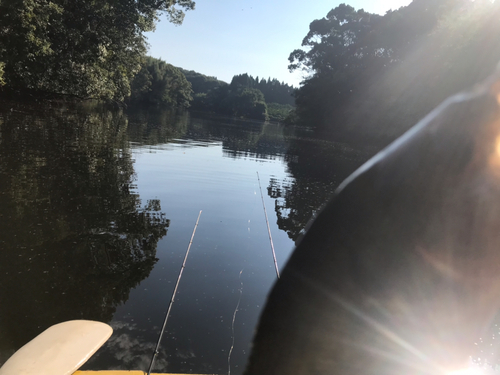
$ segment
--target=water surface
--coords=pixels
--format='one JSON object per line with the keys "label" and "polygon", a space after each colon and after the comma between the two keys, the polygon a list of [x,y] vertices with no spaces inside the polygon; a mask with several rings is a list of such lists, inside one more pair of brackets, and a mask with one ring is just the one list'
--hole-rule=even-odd
{"label": "water surface", "polygon": [[162,111],[134,112],[111,111],[94,107],[62,107],[40,108],[11,105],[1,109],[0,122],[0,363],[18,348],[48,326],[68,319],[93,319],[110,323],[115,331],[107,344],[85,365],[85,369],[147,369],[198,214],[202,212],[155,366],[155,371],[203,373],[241,373],[248,356],[252,335],[267,294],[276,277],[257,173],[258,172],[279,268],[283,267],[305,225],[343,179],[366,159],[366,155],[344,145],[311,139],[296,129],[288,129],[278,125]]}

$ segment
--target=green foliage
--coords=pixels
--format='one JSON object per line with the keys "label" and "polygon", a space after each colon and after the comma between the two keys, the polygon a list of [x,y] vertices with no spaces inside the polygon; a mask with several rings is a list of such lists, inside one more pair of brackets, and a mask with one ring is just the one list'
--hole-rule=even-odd
{"label": "green foliage", "polygon": [[267,107],[261,90],[244,87],[232,87],[227,85],[216,88],[207,94],[198,95],[195,100],[195,109],[206,110],[221,114],[261,120],[268,120]]}
{"label": "green foliage", "polygon": [[183,73],[177,68],[159,59],[150,57],[146,57],[143,66],[132,82],[132,89],[131,102],[149,105],[164,106],[189,107],[190,103],[193,99],[191,85],[186,79]]}
{"label": "green foliage", "polygon": [[193,108],[197,110],[204,111],[210,111],[211,107],[208,99],[208,95],[205,93],[196,93],[198,94],[194,94],[192,105]]}
{"label": "green foliage", "polygon": [[299,124],[300,120],[297,114],[296,108],[292,110],[288,113],[288,114],[283,121],[284,124],[289,125],[295,125]]}
{"label": "green foliage", "polygon": [[459,0],[414,0],[411,4],[381,16],[368,13],[343,4],[330,11],[325,18],[313,21],[302,44],[304,48],[292,52],[289,58],[291,70],[300,69],[310,73],[296,93],[296,115],[299,123],[315,127],[319,131],[347,141],[369,139],[386,143],[403,132],[448,96],[471,85],[490,74],[500,59],[500,41],[497,37],[500,33],[500,2]]}
{"label": "green foliage", "polygon": [[5,62],[5,79],[7,87],[18,90],[29,90],[74,95],[84,98],[91,97],[109,99],[122,100],[130,94],[130,81],[140,69],[142,57],[146,50],[146,44],[143,32],[154,30],[155,22],[160,12],[165,12],[172,22],[181,23],[183,16],[181,9],[194,9],[194,3],[190,0],[175,0],[166,2],[154,0],[93,1],[77,0],[72,1],[60,0],[2,0],[0,7],[0,61]]}
{"label": "green foliage", "polygon": [[248,88],[244,87],[246,88],[237,89],[233,96],[233,111],[236,116],[245,117],[261,120],[268,120],[267,107],[265,101],[264,96],[260,90],[253,88]]}
{"label": "green foliage", "polygon": [[[228,84],[214,89],[207,93],[205,98],[204,98],[203,102],[208,110],[219,114],[230,115],[234,115],[232,105],[233,107],[232,100],[233,93]],[[199,99],[203,99],[202,97],[198,97]],[[199,103],[199,101],[195,101],[195,103]]]}
{"label": "green foliage", "polygon": [[267,105],[267,109],[268,115],[270,120],[274,121],[283,122],[291,113],[294,109],[294,107],[288,104],[268,103]]}
{"label": "green foliage", "polygon": [[[348,73],[349,69],[344,68],[348,65],[351,69],[357,65],[362,64],[363,60],[377,53],[388,55],[389,51],[378,51],[378,43],[372,41],[371,33],[380,21],[382,17],[378,15],[368,13],[361,9],[357,11],[352,7],[341,3],[339,6],[329,12],[325,18],[313,21],[310,25],[310,29],[301,45],[310,48],[307,52],[303,50],[294,50],[289,57],[290,64],[288,69],[293,70],[299,68],[324,74],[341,72]],[[346,79],[345,73],[336,78],[340,82]]]}
{"label": "green foliage", "polygon": [[280,83],[277,79],[268,78],[268,80],[262,79],[260,81],[258,77],[254,78],[246,73],[244,74],[234,76],[231,82],[231,87],[233,88],[246,87],[260,90],[263,94],[267,103],[274,103],[295,105],[293,95],[295,89],[294,87],[284,83]]}
{"label": "green foliage", "polygon": [[[159,11],[164,11],[167,16],[168,20],[172,23],[178,25],[182,24],[185,14],[183,10],[178,8],[179,7],[185,10],[194,10],[195,6],[195,2],[191,0],[172,0],[166,1],[150,0],[146,6],[156,5]],[[140,2],[144,4],[144,1]],[[155,15],[155,21],[156,19],[156,13]]]}
{"label": "green foliage", "polygon": [[187,79],[193,84],[194,98],[192,108],[196,110],[213,112],[226,115],[242,117],[263,120],[269,119],[268,108],[268,103],[273,103],[274,114],[272,119],[276,121],[282,121],[286,116],[292,107],[294,100],[292,95],[295,89],[292,87],[275,79],[261,80],[254,78],[250,75],[244,74],[234,76],[230,85],[224,82],[218,80],[214,77],[210,77],[191,71],[184,71]]}
{"label": "green foliage", "polygon": [[310,25],[310,30],[301,44],[309,50],[295,50],[289,56],[289,70],[301,69],[313,74],[310,78],[306,80],[296,94],[297,114],[303,119],[313,119],[317,122],[323,122],[326,118],[339,117],[337,113],[331,112],[341,108],[350,97],[357,84],[366,77],[368,67],[375,59],[380,66],[389,63],[392,57],[392,50],[384,48],[374,35],[374,31],[380,24],[382,17],[378,15],[368,13],[363,10],[356,11],[353,7],[341,4],[327,14],[326,18],[313,21]]}
{"label": "green foliage", "polygon": [[197,94],[207,93],[219,87],[227,85],[227,83],[219,80],[215,77],[208,76],[198,73],[194,71],[185,70],[181,68],[179,68],[189,82],[191,83],[194,93]]}

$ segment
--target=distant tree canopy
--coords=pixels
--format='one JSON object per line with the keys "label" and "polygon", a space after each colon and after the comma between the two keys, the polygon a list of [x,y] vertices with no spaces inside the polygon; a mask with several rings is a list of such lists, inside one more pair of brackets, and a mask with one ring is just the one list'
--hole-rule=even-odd
{"label": "distant tree canopy", "polygon": [[308,74],[296,93],[296,115],[301,123],[339,137],[347,137],[362,134],[373,137],[395,138],[448,96],[471,85],[491,73],[500,58],[500,2],[487,0],[415,0],[410,4],[397,10],[388,12],[383,16],[373,14],[342,4],[330,11],[325,18],[313,21],[302,43],[303,49],[294,50],[289,56],[289,70],[301,69]]}
{"label": "distant tree canopy", "polygon": [[0,73],[0,78],[9,89],[67,94],[85,98],[89,97],[122,100],[130,94],[130,81],[140,69],[142,58],[146,50],[144,32],[153,30],[160,13],[165,13],[170,21],[177,24],[181,23],[184,16],[183,10],[194,9],[194,2],[190,0],[124,0],[120,1],[50,0],[1,0],[0,5],[0,66],[4,66]]}
{"label": "distant tree canopy", "polygon": [[253,118],[258,119],[266,119],[267,115],[267,106],[265,102],[264,96],[260,90],[251,88],[245,88],[247,87],[235,90],[232,100],[234,114],[238,116]]}
{"label": "distant tree canopy", "polygon": [[254,78],[246,73],[234,76],[230,84],[192,71],[183,71],[188,79],[193,85],[194,96],[193,109],[204,111],[209,111],[221,114],[263,120],[283,121],[293,108],[294,100],[292,96],[294,88],[275,79],[261,80]]}
{"label": "distant tree canopy", "polygon": [[244,86],[224,83],[224,84],[215,86],[206,92],[195,93],[193,105],[193,109],[204,111],[214,112],[220,114],[254,119],[259,120],[268,120],[267,106],[264,97],[260,90]]}
{"label": "distant tree canopy", "polygon": [[294,106],[287,104],[272,103],[268,103],[267,106],[268,113],[270,120],[281,122],[289,122],[292,113],[294,113]]}
{"label": "distant tree canopy", "polygon": [[207,76],[197,72],[191,70],[187,70],[180,68],[179,69],[185,76],[187,80],[191,83],[194,93],[198,94],[202,93],[206,93],[219,87],[227,85],[227,83],[217,79],[216,77]]}
{"label": "distant tree canopy", "polygon": [[264,96],[266,103],[273,103],[294,105],[294,101],[293,94],[295,90],[294,87],[284,83],[280,83],[277,79],[273,79],[269,78],[266,80],[263,78],[259,80],[259,77],[254,78],[246,73],[244,74],[234,76],[231,82],[231,87],[246,87],[260,90]]}
{"label": "distant tree canopy", "polygon": [[188,108],[192,99],[192,94],[191,83],[187,81],[183,73],[177,68],[159,59],[151,57],[146,57],[141,69],[134,78],[131,84],[131,102],[149,105],[183,107]]}

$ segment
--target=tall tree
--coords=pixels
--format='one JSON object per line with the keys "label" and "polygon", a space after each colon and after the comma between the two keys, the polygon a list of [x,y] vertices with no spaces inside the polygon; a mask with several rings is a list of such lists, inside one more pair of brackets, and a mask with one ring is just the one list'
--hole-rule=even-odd
{"label": "tall tree", "polygon": [[311,22],[309,31],[302,42],[303,49],[294,50],[289,57],[291,71],[301,69],[309,73],[309,78],[305,80],[303,87],[296,94],[296,100],[299,114],[306,118],[314,119],[320,122],[327,118],[333,117],[332,109],[340,108],[349,99],[356,88],[356,84],[365,77],[365,71],[372,64],[374,59],[379,60],[381,65],[391,59],[391,50],[383,47],[376,38],[374,32],[381,21],[382,17],[378,15],[355,9],[345,4],[341,4],[329,12],[325,18]]}
{"label": "tall tree", "polygon": [[308,51],[300,50],[293,51],[289,58],[290,64],[289,69],[293,70],[300,68],[318,74],[324,74],[331,72],[342,71],[346,65],[358,65],[370,54],[384,52],[377,51],[376,44],[371,43],[371,34],[375,27],[382,17],[378,15],[368,13],[361,9],[356,11],[352,6],[341,4],[329,12],[325,18],[313,21],[310,25],[310,30],[301,43],[303,47],[309,47]]}
{"label": "tall tree", "polygon": [[68,0],[3,0],[0,4],[0,62],[5,64],[5,80],[8,87],[15,89],[25,89],[75,95],[86,98],[91,97],[122,100],[130,94],[130,80],[139,71],[142,57],[146,50],[144,32],[153,30],[160,13],[165,13],[171,22],[178,24],[182,22],[184,14],[182,10],[194,9],[194,2],[190,0],[108,0],[104,1]]}
{"label": "tall tree", "polygon": [[296,93],[296,113],[303,124],[315,127],[320,131],[350,142],[356,137],[362,142],[360,134],[365,133],[380,138],[385,137],[384,143],[399,135],[449,95],[470,85],[489,74],[500,57],[500,44],[494,36],[499,33],[498,18],[500,11],[500,2],[460,0],[414,0],[411,4],[381,16],[368,13],[343,4],[330,11],[325,18],[313,21],[302,44],[304,48],[293,51],[289,58],[291,70],[302,69],[309,74]]}

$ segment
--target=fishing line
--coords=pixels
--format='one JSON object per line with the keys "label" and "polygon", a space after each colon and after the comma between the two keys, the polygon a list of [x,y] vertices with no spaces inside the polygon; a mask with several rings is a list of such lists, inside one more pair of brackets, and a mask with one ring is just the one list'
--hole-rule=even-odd
{"label": "fishing line", "polygon": [[238,311],[241,300],[243,287],[243,283],[241,280],[241,275],[243,271],[243,269],[242,269],[239,274],[240,283],[240,287],[239,291],[240,293],[237,305],[235,310],[233,314],[232,325],[232,344],[229,351],[228,358],[228,375],[230,375],[231,371],[230,360],[231,356],[234,346],[235,338],[234,329],[234,325],[237,311]]}
{"label": "fishing line", "polygon": [[275,251],[271,234],[268,218],[266,209],[262,192],[260,180],[258,171],[257,170],[257,175],[258,179],[260,192],[265,215],[269,238],[271,246],[274,263],[277,277],[278,279],[280,278],[277,261],[276,258]]}
{"label": "fishing line", "polygon": [[147,375],[150,375],[153,367],[156,356],[159,354],[159,348],[162,337],[166,327],[167,322],[177,291],[178,287],[187,259],[193,240],[199,221],[202,211],[200,210],[195,226],[193,230],[191,238],[179,273],[177,280],[169,305],[157,343],[148,369]]}

